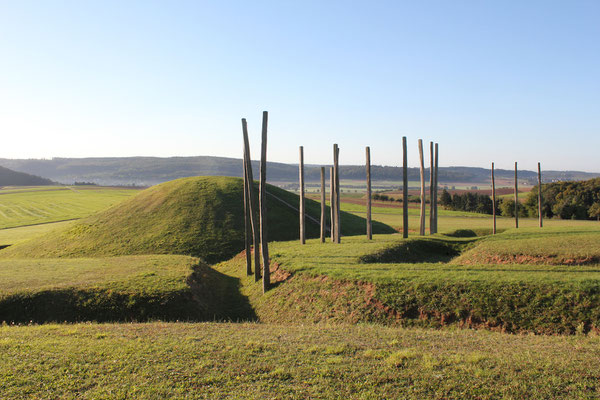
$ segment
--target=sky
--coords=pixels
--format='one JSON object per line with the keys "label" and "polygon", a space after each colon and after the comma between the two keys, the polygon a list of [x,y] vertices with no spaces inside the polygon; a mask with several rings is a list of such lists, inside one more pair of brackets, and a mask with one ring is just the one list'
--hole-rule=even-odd
{"label": "sky", "polygon": [[517,160],[521,168],[533,170],[540,161],[543,169],[600,171],[600,1],[284,1],[57,1],[0,0],[0,158],[21,158],[209,155],[241,158],[242,150],[241,118],[248,118],[252,159],[260,157],[260,127],[262,110],[269,111],[268,161],[298,163],[298,146],[304,145],[305,164],[331,164],[333,143],[339,144],[341,164],[364,164],[365,145],[371,147],[372,165],[402,165],[402,135],[408,138],[410,166],[418,166],[417,139],[439,142],[441,166],[465,166],[511,168]]}

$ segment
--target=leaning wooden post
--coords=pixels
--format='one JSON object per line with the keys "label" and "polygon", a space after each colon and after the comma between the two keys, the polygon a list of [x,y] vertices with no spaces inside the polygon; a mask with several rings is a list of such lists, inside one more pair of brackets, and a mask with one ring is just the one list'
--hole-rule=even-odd
{"label": "leaning wooden post", "polygon": [[320,171],[321,177],[321,207],[320,230],[320,239],[321,243],[325,243],[326,227],[326,211],[325,180],[325,167],[321,167]]}
{"label": "leaning wooden post", "polygon": [[255,266],[254,271],[255,281],[259,280],[261,276],[260,267],[259,232],[258,219],[257,215],[258,213],[258,206],[256,203],[256,197],[254,194],[253,176],[251,162],[247,125],[246,119],[242,119],[242,125],[245,150],[244,154],[246,163],[246,175],[248,183],[248,193],[250,201],[250,215],[253,234],[253,243]]}
{"label": "leaning wooden post", "polygon": [[434,167],[434,192],[432,200],[434,204],[434,233],[438,233],[438,143],[435,143]]}
{"label": "leaning wooden post", "polygon": [[543,226],[542,205],[542,200],[543,202],[542,195],[542,191],[541,170],[541,166],[539,162],[538,163],[538,205],[539,223],[539,227],[542,228]]}
{"label": "leaning wooden post", "polygon": [[367,236],[368,240],[372,240],[372,232],[371,209],[371,179],[370,156],[370,147],[366,146],[366,163],[367,197],[367,207],[366,220],[367,227],[366,225]]}
{"label": "leaning wooden post", "polygon": [[245,146],[243,152],[244,154],[242,162],[243,168],[243,184],[244,216],[245,238],[246,267],[247,275],[252,275],[251,260],[251,237],[252,235],[250,223],[250,208],[248,190],[248,181],[246,171],[246,163]]}
{"label": "leaning wooden post", "polygon": [[403,146],[403,238],[408,238],[408,176],[407,153],[407,138],[403,136],[402,140]]}
{"label": "leaning wooden post", "polygon": [[330,167],[330,229],[331,241],[335,243],[335,205],[334,207],[335,199],[335,188],[334,171],[334,167]]}
{"label": "leaning wooden post", "polygon": [[430,204],[430,216],[429,220],[430,230],[430,236],[435,233],[434,223],[435,224],[434,220],[435,216],[434,205],[434,143],[430,141],[430,186],[429,190]]}
{"label": "leaning wooden post", "polygon": [[305,244],[305,237],[306,239],[305,230],[305,195],[304,172],[304,167],[303,146],[299,146],[299,176],[300,198],[299,210],[300,224],[300,240],[301,244]]}
{"label": "leaning wooden post", "polygon": [[335,193],[336,191],[335,200],[336,205],[335,208],[335,217],[336,221],[335,228],[335,243],[341,243],[341,223],[340,219],[341,215],[340,208],[341,204],[340,200],[339,165],[339,148],[337,144],[334,144],[334,165],[335,187]]}
{"label": "leaning wooden post", "polygon": [[514,209],[515,215],[515,228],[519,227],[519,209],[518,188],[518,172],[517,162],[515,162],[514,181],[514,191],[515,211]]}
{"label": "leaning wooden post", "polygon": [[266,168],[267,146],[267,137],[268,111],[263,111],[262,130],[261,153],[260,176],[260,194],[259,198],[260,210],[260,233],[261,249],[263,265],[263,293],[269,289],[270,285],[270,274],[269,257],[267,231],[267,217],[266,194]]}
{"label": "leaning wooden post", "polygon": [[492,162],[491,172],[492,186],[492,197],[493,207],[492,205],[493,211],[493,234],[496,234],[496,205],[495,184],[494,167],[494,163]]}
{"label": "leaning wooden post", "polygon": [[423,146],[422,139],[418,139],[418,144],[420,160],[420,198],[421,202],[420,209],[420,234],[421,236],[425,235],[425,216],[426,208],[425,201],[426,203],[425,192],[425,188],[424,165],[424,161]]}

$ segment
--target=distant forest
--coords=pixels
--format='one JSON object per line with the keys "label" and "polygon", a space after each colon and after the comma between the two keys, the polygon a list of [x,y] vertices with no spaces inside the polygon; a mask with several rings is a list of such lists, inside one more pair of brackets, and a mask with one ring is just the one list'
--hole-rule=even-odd
{"label": "distant forest", "polygon": [[[580,220],[591,219],[600,220],[600,177],[586,181],[566,182],[557,182],[542,185],[542,215],[546,218],[576,219]],[[489,195],[484,195],[470,192],[450,195],[449,191],[443,190],[440,197],[440,205],[447,209],[492,214],[492,201]],[[518,212],[520,217],[538,217],[538,189],[536,185],[529,193],[525,202],[518,205]],[[514,217],[515,211],[515,203],[513,198],[497,198],[496,210],[499,215]]]}
{"label": "distant forest", "polygon": [[[151,185],[183,177],[204,175],[211,176],[217,175],[241,177],[242,159],[220,157],[198,156],[196,157],[170,157],[166,158],[152,157],[88,158],[18,159],[0,159],[0,165],[14,170],[36,175],[59,182],[69,184],[76,182],[91,182],[102,185]],[[439,183],[480,183],[489,181],[490,169],[463,167],[444,167],[439,169]],[[298,178],[298,165],[270,162],[267,168],[267,179],[271,182],[296,182]],[[402,176],[402,167],[395,167],[372,165],[372,180],[401,182]],[[573,171],[542,171],[545,182],[556,180],[578,180],[589,179],[600,175]],[[365,165],[340,165],[340,179],[357,180],[365,180]],[[305,165],[305,179],[309,182],[317,182],[320,178],[320,166]],[[519,176],[521,181],[528,181],[534,184],[537,174],[533,171],[520,171]],[[515,172],[511,170],[496,170],[496,178],[511,178]],[[409,168],[408,173],[410,181],[419,180],[419,168]],[[253,167],[258,173],[258,161],[253,161]],[[429,180],[429,170],[426,168],[426,179]]]}

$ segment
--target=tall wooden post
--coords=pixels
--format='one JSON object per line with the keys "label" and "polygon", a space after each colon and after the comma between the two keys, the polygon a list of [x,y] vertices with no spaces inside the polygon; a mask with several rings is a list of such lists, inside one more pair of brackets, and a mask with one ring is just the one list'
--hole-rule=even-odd
{"label": "tall wooden post", "polygon": [[420,234],[421,236],[425,235],[425,217],[426,207],[425,188],[424,165],[424,161],[423,146],[422,139],[418,139],[418,144],[420,160],[420,185],[421,183],[420,192],[420,198],[421,202],[420,209]]}
{"label": "tall wooden post", "polygon": [[321,243],[325,243],[326,227],[326,210],[325,179],[325,167],[321,167],[320,171],[321,183],[321,207],[320,230],[320,239]]}
{"label": "tall wooden post", "polygon": [[491,174],[492,184],[492,192],[493,212],[493,234],[496,234],[496,199],[495,184],[494,167],[494,163],[492,162]]}
{"label": "tall wooden post", "polygon": [[244,154],[246,163],[246,175],[248,183],[248,193],[250,201],[250,215],[253,234],[253,243],[255,267],[254,270],[255,281],[259,280],[261,276],[260,264],[259,233],[258,210],[258,206],[256,203],[256,196],[254,196],[254,184],[251,161],[247,124],[246,119],[242,119],[242,126],[245,150]]}
{"label": "tall wooden post", "polygon": [[434,204],[434,220],[433,218],[434,224],[434,233],[438,233],[438,143],[435,143],[434,167],[434,192],[432,200]]}
{"label": "tall wooden post", "polygon": [[330,225],[330,229],[331,241],[335,243],[335,188],[334,171],[334,167],[330,167],[330,221],[331,219]]}
{"label": "tall wooden post", "polygon": [[518,172],[517,162],[515,162],[514,181],[514,188],[515,214],[515,228],[519,227],[519,209],[518,188]]}
{"label": "tall wooden post", "polygon": [[260,233],[261,249],[263,265],[263,293],[269,289],[270,285],[270,273],[267,230],[267,217],[266,194],[266,168],[267,146],[267,135],[268,111],[263,111],[262,128],[261,154],[260,175],[260,194],[259,198],[260,210]]}
{"label": "tall wooden post", "polygon": [[430,141],[430,186],[429,190],[430,204],[429,210],[430,209],[429,223],[430,227],[430,235],[435,233],[434,223],[435,224],[434,220],[435,216],[434,205],[434,143]]}
{"label": "tall wooden post", "polygon": [[248,181],[246,171],[246,151],[244,146],[242,163],[243,167],[243,187],[244,213],[245,241],[246,269],[247,275],[252,275],[251,260],[251,237],[252,235],[250,223],[250,206],[249,202],[250,200],[248,192]]}
{"label": "tall wooden post", "polygon": [[403,146],[403,238],[408,238],[408,178],[407,145],[407,138],[403,136],[402,140]]}
{"label": "tall wooden post", "polygon": [[539,227],[542,228],[543,226],[542,205],[542,200],[543,202],[542,195],[542,189],[541,170],[541,166],[539,162],[538,163],[538,205],[539,223]]}
{"label": "tall wooden post", "polygon": [[337,144],[334,144],[334,170],[335,180],[336,202],[336,207],[335,211],[336,215],[336,228],[335,239],[336,243],[341,243],[341,219],[340,221],[341,214],[340,209],[341,205],[340,196],[340,191],[339,168],[339,148]]}
{"label": "tall wooden post", "polygon": [[299,177],[300,199],[299,209],[300,227],[300,240],[301,244],[305,244],[305,237],[306,239],[305,230],[305,195],[304,172],[304,167],[303,146],[299,146],[299,158],[300,156],[299,165]]}
{"label": "tall wooden post", "polygon": [[367,236],[368,240],[372,240],[372,232],[371,209],[371,174],[370,151],[370,147],[366,146],[366,163],[367,197],[367,203],[366,224],[367,224],[366,228]]}

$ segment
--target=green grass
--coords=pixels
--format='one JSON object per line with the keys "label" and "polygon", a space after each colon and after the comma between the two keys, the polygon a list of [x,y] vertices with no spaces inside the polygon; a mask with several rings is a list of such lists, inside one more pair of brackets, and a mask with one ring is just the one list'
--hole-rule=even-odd
{"label": "green grass", "polygon": [[120,202],[140,191],[135,189],[123,189],[99,187],[74,187],[46,186],[44,187],[9,187],[0,189],[0,229],[14,227],[60,221],[85,217]]}
{"label": "green grass", "polygon": [[473,399],[551,399],[598,398],[600,394],[600,342],[598,337],[557,337],[505,335],[492,332],[385,328],[375,325],[296,325],[205,323],[149,323],[145,324],[91,324],[0,327],[0,384],[4,399],[54,398],[69,399],[127,398],[146,399],[171,398],[198,398],[381,399],[446,399],[450,398]]}
{"label": "green grass", "polygon": [[75,222],[75,220],[68,220],[59,222],[49,223],[11,228],[0,229],[0,246],[6,246],[15,244],[21,242],[43,235],[45,235],[52,231],[63,229]]}
{"label": "green grass", "polygon": [[143,320],[158,318],[170,320],[191,318],[195,319],[201,316],[193,300],[189,282],[194,271],[199,269],[198,260],[183,256],[129,256],[125,257],[82,259],[0,260],[0,320],[11,322],[42,321],[86,321]]}
{"label": "green grass", "polygon": [[[600,270],[597,265],[584,266],[507,264],[503,265],[475,263],[462,266],[459,261],[448,263],[452,256],[471,247],[473,253],[479,248],[475,239],[439,236],[404,240],[396,235],[377,236],[370,242],[362,237],[344,237],[340,245],[309,240],[305,247],[292,242],[273,243],[270,248],[272,260],[285,270],[291,272],[293,277],[273,290],[268,308],[260,299],[254,300],[251,290],[246,293],[256,305],[258,317],[278,321],[299,319],[302,312],[307,314],[306,320],[374,321],[396,324],[440,327],[448,324],[495,329],[511,332],[523,331],[541,333],[573,333],[580,327],[585,331],[600,329]],[[600,231],[592,231],[582,248],[598,252],[597,245]],[[230,267],[221,264],[217,269],[229,275],[242,270],[242,266]],[[509,243],[521,243],[518,236],[511,239]],[[308,305],[303,302],[315,302]]]}
{"label": "green grass", "polygon": [[[241,179],[225,177],[195,177],[175,180],[152,187],[127,200],[100,213],[89,217],[72,225],[60,232],[56,231],[28,242],[20,243],[0,252],[1,258],[64,257],[85,257],[139,254],[181,254],[201,257],[209,263],[232,257],[244,248],[243,188]],[[269,196],[268,206],[268,240],[289,240],[298,238],[299,224],[298,212]],[[365,233],[365,219],[348,213],[342,213],[342,232],[347,235]],[[291,204],[298,204],[298,196],[270,185],[268,191]],[[315,201],[306,200],[307,212],[315,217],[319,216],[320,207]],[[307,222],[307,237],[316,237],[319,233],[318,224]],[[374,225],[374,232],[393,232],[392,228],[380,223]]]}
{"label": "green grass", "polygon": [[600,264],[600,224],[593,224],[569,229],[555,227],[537,228],[527,228],[511,229],[495,236],[491,236],[482,241],[474,248],[454,261],[458,264],[488,263],[553,264],[559,265],[572,264]]}
{"label": "green grass", "polygon": [[[438,232],[443,233],[448,233],[460,229],[492,229],[493,221],[491,215],[475,213],[457,212],[448,211],[442,212],[440,209],[440,214],[438,220]],[[385,212],[375,211],[372,215],[372,219],[390,226],[397,230],[401,230],[403,224],[402,209],[392,208]],[[544,227],[552,228],[553,227],[560,228],[581,227],[592,226],[595,221],[571,220],[549,219],[544,221]],[[501,217],[497,217],[497,229],[503,230],[515,227],[515,222],[513,218]],[[414,214],[409,210],[409,232],[419,232],[419,214]],[[525,228],[538,227],[538,218],[519,218],[519,226]],[[365,216],[364,206],[358,206],[352,213],[358,216]],[[427,213],[426,222],[427,232],[429,228],[429,217]],[[446,213],[457,213],[456,215]]]}

